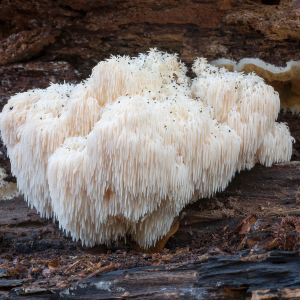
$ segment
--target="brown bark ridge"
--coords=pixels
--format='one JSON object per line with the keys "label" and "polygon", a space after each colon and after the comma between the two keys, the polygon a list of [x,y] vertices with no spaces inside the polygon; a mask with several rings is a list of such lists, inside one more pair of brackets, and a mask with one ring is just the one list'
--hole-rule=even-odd
{"label": "brown bark ridge", "polygon": [[[265,0],[243,1],[236,0],[190,1],[143,1],[139,0],[111,1],[61,0],[53,1],[39,0],[17,1],[4,0],[0,1],[0,65],[4,65],[8,68],[15,68],[11,63],[65,61],[79,72],[82,78],[86,78],[95,64],[113,54],[128,55],[132,56],[148,51],[150,47],[165,51],[178,53],[181,59],[187,63],[192,63],[196,57],[202,56],[212,60],[223,57],[239,60],[246,57],[254,57],[279,66],[284,66],[287,61],[300,59],[299,45],[300,5],[298,0]],[[17,82],[11,82],[11,94],[20,91]],[[72,77],[57,74],[56,77],[63,78],[67,81],[73,81]],[[32,86],[38,87],[37,81]],[[6,77],[1,75],[3,81]]]}

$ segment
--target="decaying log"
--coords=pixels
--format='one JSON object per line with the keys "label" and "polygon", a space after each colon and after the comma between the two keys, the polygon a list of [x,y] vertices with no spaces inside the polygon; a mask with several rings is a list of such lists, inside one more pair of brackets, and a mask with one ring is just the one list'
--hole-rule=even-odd
{"label": "decaying log", "polygon": [[[41,0],[17,1],[1,0],[0,5],[0,111],[13,94],[35,88],[46,88],[50,82],[57,83],[67,82],[76,83],[90,75],[92,69],[97,63],[113,54],[134,56],[154,46],[163,51],[175,52],[189,67],[197,56],[207,57],[209,61],[224,57],[238,61],[246,57],[255,57],[277,66],[284,66],[287,61],[300,59],[299,45],[300,7],[299,1],[279,0],[258,0],[250,1],[228,0],[198,1],[103,1],[69,0],[47,1]],[[246,299],[250,300],[275,299],[299,299],[299,254],[278,252],[264,253],[257,255],[244,252],[240,255],[226,256],[215,256],[207,260],[194,261],[182,266],[178,265],[158,266],[117,271],[87,279],[61,292],[64,299]],[[287,122],[294,139],[292,162],[277,164],[268,169],[258,164],[250,171],[244,171],[236,175],[225,191],[218,193],[211,199],[202,199],[184,208],[178,231],[171,237],[166,246],[169,250],[187,246],[198,249],[204,253],[214,246],[230,251],[230,241],[224,239],[224,233],[235,228],[237,224],[247,216],[253,215],[257,218],[270,217],[274,219],[292,215],[300,216],[300,116],[281,112],[277,121]],[[58,224],[43,219],[20,198],[0,201],[0,254],[32,254],[43,250],[82,249],[79,243],[72,242],[70,238],[60,231]],[[42,295],[34,295],[30,289],[17,293],[19,287],[10,293],[11,299],[58,299],[59,292],[52,293],[50,288],[34,289]],[[7,181],[16,181],[11,174],[5,147],[0,144],[0,164],[8,175]],[[0,277],[8,286],[5,270],[0,269]],[[0,300],[5,299],[1,291],[9,292],[7,287],[0,291]]]}
{"label": "decaying log", "polygon": [[[85,279],[67,289],[60,292],[60,296],[64,299],[159,299],[172,299],[203,300],[210,299],[214,300],[229,299],[251,300],[268,299],[300,299],[300,261],[299,253],[277,251],[253,253],[249,251],[244,251],[236,255],[230,256],[215,256],[205,260],[199,260],[183,264],[171,264],[164,266],[157,266],[131,269],[112,272]],[[26,299],[57,299],[58,293],[53,294],[28,296]],[[10,293],[10,299],[25,299],[19,295],[20,289],[16,288]]]}
{"label": "decaying log", "polygon": [[263,290],[262,294],[268,293],[271,295],[285,294],[285,289],[292,290],[298,289],[298,296],[300,296],[300,274],[299,270],[300,264],[299,253],[294,253],[275,251],[268,253],[249,254],[249,250],[243,253],[229,257],[223,256],[217,256],[201,262],[195,262],[183,266],[171,265],[159,267],[139,268],[131,270],[114,272],[105,275],[101,275],[93,280],[85,280],[80,284],[65,291],[63,295],[68,299],[80,299],[81,296],[87,294],[91,295],[97,299],[116,299],[120,298],[153,299],[175,299],[228,299],[232,296],[239,296],[239,299],[246,299],[252,292]]}
{"label": "decaying log", "polygon": [[212,199],[201,199],[194,203],[189,205],[184,209],[185,215],[180,223],[179,229],[171,238],[168,243],[174,247],[186,245],[191,245],[196,247],[203,243],[202,237],[209,233],[222,232],[224,227],[228,226],[228,230],[233,229],[233,227],[247,215],[254,215],[258,218],[268,217],[277,218],[292,215],[300,216],[300,162],[296,161],[286,163],[274,164],[272,167],[268,168],[258,164],[251,171],[243,171],[234,178],[227,188],[223,192],[219,193]]}
{"label": "decaying log", "polygon": [[[269,168],[257,165],[250,171],[245,171],[235,177],[224,192],[218,194],[212,199],[202,199],[188,206],[180,223],[178,231],[170,239],[166,247],[170,249],[187,246],[201,250],[198,259],[187,262],[123,270],[112,272],[71,284],[69,289],[57,289],[52,293],[50,288],[31,289],[20,287],[11,290],[9,299],[57,299],[60,292],[67,299],[171,299],[229,299],[245,299],[258,300],[262,299],[276,299],[274,295],[281,295],[282,299],[297,299],[299,292],[300,277],[299,270],[300,258],[299,253],[283,252],[274,252],[250,253],[246,250],[238,255],[231,255],[214,256],[208,259],[206,255],[200,255],[217,246],[227,252],[225,245],[228,241],[224,230],[231,231],[247,215],[252,214],[259,218],[270,217],[274,219],[290,215],[300,215],[299,202],[300,162],[295,161],[286,163],[276,164]],[[63,235],[56,224],[40,218],[33,209],[28,208],[26,203],[21,199],[0,201],[0,233],[1,237],[0,250],[5,253],[31,253],[48,249],[70,249],[79,248],[80,244],[71,242],[69,238]],[[211,255],[218,254],[218,251],[210,251]],[[273,296],[268,298],[266,292]],[[2,280],[9,280],[4,276]]]}

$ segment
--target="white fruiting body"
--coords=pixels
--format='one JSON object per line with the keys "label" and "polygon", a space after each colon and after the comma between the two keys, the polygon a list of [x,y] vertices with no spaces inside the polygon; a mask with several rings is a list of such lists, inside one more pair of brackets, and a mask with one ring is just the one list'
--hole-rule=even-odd
{"label": "white fruiting body", "polygon": [[[228,124],[241,137],[242,141],[237,170],[250,169],[258,162],[265,164],[269,166],[274,162],[289,160],[292,153],[292,140],[288,128],[285,124],[279,124],[275,122],[280,109],[280,100],[277,92],[270,86],[265,84],[263,79],[252,73],[246,75],[236,72],[228,72],[225,68],[220,69],[211,65],[207,64],[206,59],[197,59],[194,64],[194,70],[197,76],[192,86],[193,95],[199,98],[201,102],[213,108],[212,117],[223,123]],[[268,157],[267,162],[263,153],[268,153]],[[271,143],[271,136],[275,137]],[[280,140],[286,142],[281,144]]]}
{"label": "white fruiting body", "polygon": [[143,247],[149,247],[168,232],[174,218],[186,204],[202,197],[208,197],[225,188],[237,171],[251,167],[258,161],[268,166],[275,162],[289,160],[291,156],[292,139],[286,125],[274,123],[279,111],[279,96],[257,76],[232,73],[209,65],[204,58],[195,61],[194,70],[198,77],[192,83],[186,75],[186,68],[175,56],[151,50],[148,55],[141,55],[136,58],[114,57],[97,65],[89,79],[78,85],[52,85],[44,90],[35,90],[13,96],[4,108],[1,117],[1,133],[12,162],[12,172],[17,176],[19,188],[31,204],[42,214],[48,217],[53,213],[63,229],[70,231],[74,239],[80,238],[85,244],[107,243],[129,234]]}
{"label": "white fruiting body", "polygon": [[290,61],[286,63],[286,67],[278,67],[267,63],[257,58],[247,58],[241,59],[238,63],[232,60],[222,58],[217,60],[210,62],[210,64],[219,68],[224,67],[230,71],[234,71],[243,72],[247,74],[253,72],[265,79],[269,83],[273,86],[275,86],[280,93],[281,97],[280,105],[281,109],[285,112],[289,111],[294,114],[300,114],[300,88],[299,90],[300,82],[299,83],[300,75],[300,61]]}

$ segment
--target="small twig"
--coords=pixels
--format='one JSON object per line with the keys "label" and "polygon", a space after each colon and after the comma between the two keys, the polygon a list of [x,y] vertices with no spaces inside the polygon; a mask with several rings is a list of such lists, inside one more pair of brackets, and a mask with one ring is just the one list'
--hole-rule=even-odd
{"label": "small twig", "polygon": [[115,264],[111,263],[110,265],[103,267],[102,267],[99,269],[95,271],[91,274],[88,276],[87,277],[87,278],[91,278],[102,272],[103,272],[112,268],[115,267],[119,266],[121,264]]}
{"label": "small twig", "polygon": [[234,229],[229,232],[225,233],[228,235],[229,235],[236,231],[245,224],[245,222],[251,219],[253,215],[250,215],[248,216],[241,221]]}
{"label": "small twig", "polygon": [[70,266],[64,273],[65,274],[72,268],[80,262],[80,260],[77,261]]}

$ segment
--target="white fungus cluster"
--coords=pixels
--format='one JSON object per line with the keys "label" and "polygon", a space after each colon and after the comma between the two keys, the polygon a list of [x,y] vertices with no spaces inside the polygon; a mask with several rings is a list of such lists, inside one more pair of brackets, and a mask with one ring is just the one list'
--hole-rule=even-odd
{"label": "white fungus cluster", "polygon": [[186,67],[176,56],[152,50],[147,55],[141,54],[137,58],[115,57],[100,63],[94,68],[90,78],[78,85],[54,84],[44,90],[33,90],[13,96],[4,108],[1,117],[1,133],[12,163],[12,173],[17,176],[19,187],[31,205],[36,207],[41,214],[47,217],[53,216],[59,220],[61,228],[71,232],[74,239],[80,238],[84,244],[108,243],[128,234],[142,247],[148,248],[168,232],[174,219],[186,204],[202,197],[208,197],[224,189],[237,171],[251,168],[257,161],[269,166],[274,162],[289,160],[292,152],[292,139],[286,125],[275,123],[279,109],[279,95],[259,77],[253,74],[232,73],[209,65],[205,59],[197,59],[193,67],[197,77],[192,82],[186,75]]}
{"label": "white fungus cluster", "polygon": [[254,58],[247,58],[241,59],[238,63],[234,61],[229,59],[222,58],[209,63],[215,66],[220,68],[224,67],[230,71],[234,71],[243,72],[246,74],[254,72],[258,75],[266,80],[270,84],[279,92],[280,96],[280,106],[283,111],[286,112],[290,111],[293,114],[299,114],[300,112],[300,61],[290,61],[286,63],[286,67],[279,67],[266,63],[260,59]]}

